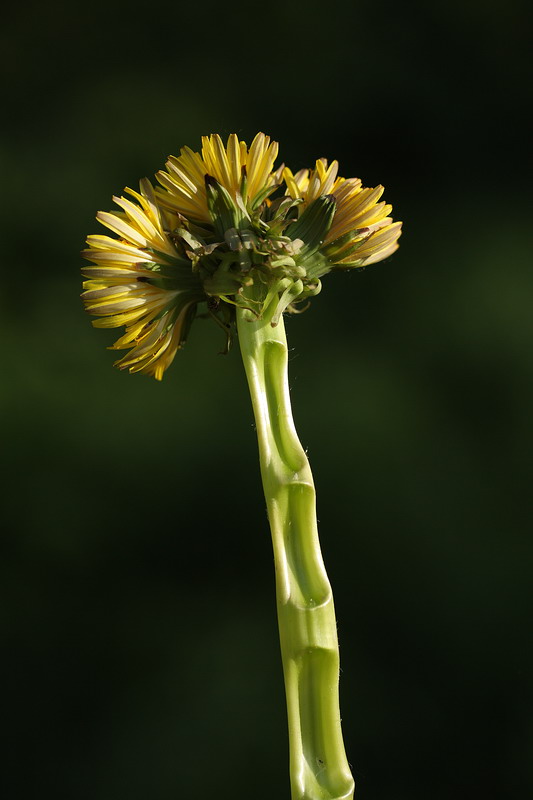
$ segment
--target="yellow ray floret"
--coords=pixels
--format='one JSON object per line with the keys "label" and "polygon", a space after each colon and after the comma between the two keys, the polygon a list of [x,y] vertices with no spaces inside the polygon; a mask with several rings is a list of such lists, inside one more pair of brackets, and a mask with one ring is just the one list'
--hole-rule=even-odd
{"label": "yellow ray floret", "polygon": [[165,229],[164,211],[158,207],[152,185],[146,179],[140,182],[140,193],[130,189],[125,191],[135,199],[136,203],[124,197],[114,198],[122,212],[98,212],[97,219],[120,238],[100,235],[89,236],[87,240],[89,247],[82,255],[94,264],[83,269],[83,273],[89,280],[84,282],[84,292],[82,296],[87,312],[100,318],[92,322],[98,328],[126,327],[125,333],[113,344],[112,349],[130,349],[129,353],[116,363],[121,368],[127,368],[131,372],[143,372],[160,379],[181,345],[189,311],[203,295],[191,293],[189,284],[182,290],[165,281],[167,274],[171,276],[175,264],[184,261]]}
{"label": "yellow ray floret", "polygon": [[384,190],[382,185],[372,188],[363,188],[360,179],[354,178],[347,179],[337,176],[338,162],[334,161],[328,166],[327,159],[318,159],[314,170],[301,170],[293,175],[289,168],[284,168],[283,173],[288,195],[301,202],[300,214],[317,198],[326,195],[331,195],[336,200],[335,213],[331,227],[324,241],[325,246],[340,239],[350,239],[339,246],[335,259],[336,266],[362,266],[382,260],[392,254],[398,247],[397,241],[401,233],[401,223],[391,224],[393,220],[389,216],[393,206],[379,201]]}
{"label": "yellow ray floret", "polygon": [[[157,199],[162,206],[198,222],[210,223],[204,177],[208,175],[214,178],[225,188],[234,199],[244,192],[243,201],[251,207],[258,196],[263,190],[279,183],[281,173],[272,171],[278,152],[278,144],[262,133],[257,133],[249,149],[244,141],[239,141],[237,134],[230,134],[225,147],[219,134],[202,137],[202,154],[193,151],[187,147],[182,148],[178,157],[170,156],[166,164],[166,171],[157,172],[157,178],[163,189],[156,188]],[[243,183],[243,175],[247,179]]]}

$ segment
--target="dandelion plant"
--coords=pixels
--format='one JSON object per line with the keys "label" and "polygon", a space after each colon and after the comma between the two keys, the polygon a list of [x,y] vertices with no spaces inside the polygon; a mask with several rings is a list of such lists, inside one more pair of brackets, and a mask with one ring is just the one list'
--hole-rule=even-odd
{"label": "dandelion plant", "polygon": [[287,376],[288,354],[283,315],[301,312],[320,291],[322,277],[333,270],[361,268],[390,256],[397,248],[402,225],[389,217],[391,206],[380,200],[384,187],[363,188],[359,179],[338,177],[338,163],[319,159],[314,168],[293,173],[285,166],[274,168],[279,145],[260,132],[249,147],[232,133],[225,146],[218,134],[203,138],[200,154],[184,146],[178,157],[171,156],[157,176],[158,186],[141,179],[139,191],[126,188],[127,196],[113,198],[121,211],[99,212],[96,218],[116,236],[92,235],[83,254],[93,265],[84,268],[84,304],[98,328],[126,328],[112,348],[127,351],[116,363],[119,368],[151,375],[160,380],[185,342],[194,319],[200,315],[212,318],[225,332],[227,348],[237,332],[256,423],[261,473],[273,543],[279,630],[287,702],[292,800],[349,800],[355,791],[342,740],[338,697],[339,653],[332,593],[321,555],[317,529],[314,483],[307,456],[299,440],[292,417]]}

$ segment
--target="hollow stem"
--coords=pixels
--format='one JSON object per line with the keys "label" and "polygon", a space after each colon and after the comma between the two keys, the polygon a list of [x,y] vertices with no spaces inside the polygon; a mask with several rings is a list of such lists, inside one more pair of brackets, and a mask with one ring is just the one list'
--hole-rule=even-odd
{"label": "hollow stem", "polygon": [[314,483],[308,460],[295,430],[291,409],[287,374],[288,354],[283,317],[274,328],[270,323],[273,311],[264,313],[261,320],[254,320],[247,310],[237,309],[237,323],[240,346],[252,400],[257,431],[262,479],[272,536],[275,566],[277,607],[288,715],[291,789],[292,800],[349,800],[353,798],[354,784],[347,761],[342,737],[338,699],[339,655],[332,591],[321,556],[317,527]]}

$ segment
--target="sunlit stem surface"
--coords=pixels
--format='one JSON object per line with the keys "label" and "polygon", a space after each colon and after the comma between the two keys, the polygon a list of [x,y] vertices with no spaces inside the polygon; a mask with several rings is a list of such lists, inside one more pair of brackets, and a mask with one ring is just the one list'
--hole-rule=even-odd
{"label": "sunlit stem surface", "polygon": [[331,587],[323,564],[317,531],[315,489],[308,460],[296,433],[292,417],[287,374],[288,354],[283,318],[273,327],[268,309],[258,321],[247,310],[237,309],[237,322],[240,345],[253,405],[259,446],[261,472],[272,536],[275,565],[277,606],[288,715],[292,800],[348,800],[354,796],[354,782],[347,762],[341,731],[338,694],[339,656],[335,616]]}

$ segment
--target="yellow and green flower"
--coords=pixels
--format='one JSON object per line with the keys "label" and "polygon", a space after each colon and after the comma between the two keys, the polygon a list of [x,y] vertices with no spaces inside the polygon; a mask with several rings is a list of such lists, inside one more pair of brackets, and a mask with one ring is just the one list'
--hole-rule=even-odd
{"label": "yellow and green flower", "polygon": [[182,345],[199,310],[212,317],[224,330],[229,344],[236,308],[247,308],[258,320],[268,306],[274,326],[284,311],[297,311],[299,304],[320,292],[322,277],[333,269],[362,267],[390,256],[397,248],[402,225],[390,219],[391,206],[379,201],[384,187],[362,188],[360,180],[337,177],[338,163],[319,159],[314,169],[293,173],[282,165],[275,170],[278,144],[259,132],[249,147],[232,133],[225,146],[218,134],[203,138],[201,153],[183,147],[178,157],[171,156],[156,177],[160,186],[154,189],[148,180],[142,179],[139,192],[126,188],[129,197],[113,198],[121,210],[97,213],[97,219],[117,237],[90,235],[83,255],[94,265],[86,267],[83,299],[88,313],[101,317],[92,324],[104,328],[125,326],[125,331],[112,348],[130,351],[115,363],[119,367],[161,378]]}

